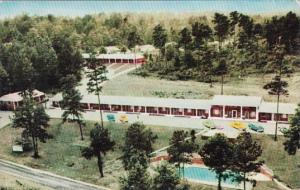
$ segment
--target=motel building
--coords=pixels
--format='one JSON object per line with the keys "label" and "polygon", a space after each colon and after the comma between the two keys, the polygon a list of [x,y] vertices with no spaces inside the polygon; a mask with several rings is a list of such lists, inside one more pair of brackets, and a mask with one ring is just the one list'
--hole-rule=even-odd
{"label": "motel building", "polygon": [[[143,55],[136,53],[137,54],[131,53],[113,53],[111,54],[100,54],[96,56],[96,59],[98,59],[100,63],[105,64],[111,64],[115,63],[120,64],[142,64],[146,63],[145,58]],[[90,55],[87,53],[82,54],[82,55],[84,59],[89,59]]]}
{"label": "motel building", "polygon": [[[294,114],[297,106],[296,104],[279,103],[279,114],[276,116],[276,102],[265,102],[261,97],[247,96],[237,96],[217,95],[210,99],[182,99],[166,98],[144,97],[109,96],[101,96],[101,103],[100,107],[104,112],[134,114],[143,114],[161,116],[188,117],[207,119],[237,120],[254,121],[268,122],[277,120],[283,123],[287,123],[290,116]],[[99,106],[96,95],[85,95],[80,103],[85,110],[99,110]],[[62,99],[61,95],[56,95],[49,101],[52,101],[52,107],[57,108],[61,107],[60,103]]]}
{"label": "motel building", "polygon": [[[13,93],[7,94],[0,97],[0,110],[6,110],[11,111],[15,110],[20,106],[21,106],[23,102],[23,98],[21,94],[21,92],[15,92]],[[44,93],[37,90],[33,90],[33,96],[34,100],[38,103],[42,103],[46,101],[46,97]]]}

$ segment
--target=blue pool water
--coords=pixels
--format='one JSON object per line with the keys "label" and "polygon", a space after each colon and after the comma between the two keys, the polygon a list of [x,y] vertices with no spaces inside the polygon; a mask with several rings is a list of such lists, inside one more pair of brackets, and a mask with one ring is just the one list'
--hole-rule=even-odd
{"label": "blue pool water", "polygon": [[[188,179],[197,180],[203,181],[211,183],[218,183],[218,179],[216,177],[216,173],[212,171],[207,168],[193,167],[186,167],[184,170],[184,177]],[[223,184],[234,185],[238,185],[239,183],[232,180],[232,178],[229,178],[224,181],[222,181]]]}
{"label": "blue pool water", "polygon": [[236,11],[247,13],[259,13],[282,12],[292,11],[299,12],[300,0],[109,0],[111,1],[105,0],[100,1],[82,0],[59,1],[49,0],[32,1],[24,0],[25,1],[17,0],[13,1],[7,0],[0,0],[0,17],[8,17],[26,13],[32,15],[45,15],[50,14],[68,16],[81,16],[87,14],[93,14],[103,12],[120,12],[124,11],[129,12],[131,11],[136,12],[170,11],[177,12],[186,12],[190,11],[207,12],[228,12],[238,10]]}

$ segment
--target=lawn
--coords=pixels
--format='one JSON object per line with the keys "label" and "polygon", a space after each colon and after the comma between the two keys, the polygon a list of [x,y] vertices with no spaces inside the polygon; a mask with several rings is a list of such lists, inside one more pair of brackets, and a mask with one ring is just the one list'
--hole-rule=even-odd
{"label": "lawn", "polygon": [[[108,81],[104,84],[103,93],[105,95],[141,96],[162,97],[189,98],[209,98],[216,94],[220,94],[220,83],[215,83],[211,89],[208,83],[192,81],[173,81],[151,77],[145,78],[131,74],[126,75],[122,75],[117,77],[112,80]],[[263,86],[272,79],[273,75],[251,75],[242,79],[234,77],[230,78],[226,76],[224,87],[224,94],[229,95],[242,95],[263,96],[265,100],[272,101],[276,101],[276,97],[268,95],[267,91],[263,89]],[[285,79],[289,84],[289,97],[281,97],[281,101],[294,103],[298,103],[300,98],[299,87],[300,89],[300,73],[298,72]]]}
{"label": "lawn", "polygon": [[[6,159],[32,167],[50,171],[57,174],[92,183],[105,186],[114,189],[118,189],[119,185],[118,186],[119,177],[123,176],[124,172],[121,161],[118,159],[121,155],[121,147],[124,141],[125,131],[129,126],[125,124],[105,124],[111,132],[111,136],[116,142],[116,146],[114,151],[108,153],[105,157],[105,164],[104,173],[105,177],[101,179],[99,177],[99,173],[95,159],[87,160],[81,157],[81,149],[89,144],[89,131],[93,126],[93,122],[88,122],[87,126],[84,130],[85,141],[81,141],[79,135],[79,128],[73,124],[61,124],[61,120],[50,120],[51,127],[47,130],[55,137],[44,144],[42,143],[39,144],[41,158],[36,160],[31,157],[31,153],[17,154],[11,154],[11,143],[6,142],[13,142],[13,137],[20,132],[8,126],[0,130],[1,133],[4,138],[0,138],[0,158]],[[178,130],[178,128],[171,128],[156,126],[149,126],[154,133],[158,135],[158,138],[153,148],[158,149],[168,145],[171,136],[174,130]]]}
{"label": "lawn", "polygon": [[283,144],[284,140],[284,137],[280,136],[279,137],[277,142],[273,141],[273,137],[264,135],[265,136],[257,135],[255,136],[254,136],[261,144],[263,148],[263,152],[261,158],[261,159],[265,161],[266,165],[274,171],[274,175],[278,177],[279,179],[280,180],[294,188],[300,188],[300,152],[298,151],[297,155],[293,156],[288,155],[284,150]]}
{"label": "lawn", "polygon": [[[128,124],[105,124],[111,132],[112,137],[117,143],[114,151],[108,153],[105,157],[105,166],[104,171],[105,177],[101,179],[97,168],[95,159],[87,160],[81,157],[81,149],[89,144],[89,131],[93,126],[93,122],[88,122],[87,126],[84,130],[85,141],[81,141],[79,135],[79,130],[77,126],[73,124],[61,124],[61,120],[54,119],[50,121],[51,126],[48,131],[55,136],[44,144],[40,143],[40,149],[41,159],[35,160],[31,157],[31,153],[15,154],[11,154],[11,143],[14,139],[13,137],[19,133],[19,131],[11,128],[10,126],[0,129],[3,138],[0,139],[0,158],[9,160],[32,167],[50,171],[57,174],[92,183],[109,187],[112,189],[119,189],[118,181],[120,177],[124,175],[121,161],[118,159],[121,155],[121,147],[124,141],[125,130],[128,128]],[[293,187],[300,187],[300,155],[294,156],[290,156],[284,151],[282,146],[283,138],[279,138],[278,142],[274,142],[272,137],[264,135],[255,135],[254,138],[258,140],[262,145],[263,149],[263,154],[261,157],[270,168],[274,170],[275,175],[279,176],[279,179]],[[154,145],[155,149],[158,149],[168,145],[171,136],[174,130],[179,128],[175,128],[156,126],[149,126],[154,133],[158,135],[158,139]],[[254,190],[277,189],[277,187],[273,182],[259,183]],[[192,190],[210,190],[215,188],[198,184],[192,184]],[[197,137],[197,142],[203,145],[203,140]]]}

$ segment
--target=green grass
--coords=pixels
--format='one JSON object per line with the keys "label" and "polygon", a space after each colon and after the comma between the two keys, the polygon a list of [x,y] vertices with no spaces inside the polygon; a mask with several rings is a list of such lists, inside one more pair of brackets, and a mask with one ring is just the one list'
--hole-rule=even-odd
{"label": "green grass", "polygon": [[[104,84],[103,93],[105,95],[141,96],[152,97],[160,97],[191,98],[210,98],[214,95],[219,94],[221,88],[220,83],[215,83],[211,89],[209,84],[207,83],[192,81],[173,81],[151,77],[145,78],[129,74],[119,76],[111,80]],[[229,95],[242,95],[263,96],[265,100],[272,101],[276,101],[276,97],[269,95],[267,91],[263,89],[263,86],[272,79],[273,75],[250,75],[242,79],[235,77],[225,77],[224,94]],[[300,85],[300,72],[296,72],[289,78],[284,79],[289,83],[289,97],[281,97],[281,101],[286,102],[298,103],[300,99],[300,95],[299,91]]]}
{"label": "green grass", "polygon": [[284,140],[284,137],[279,137],[277,142],[275,142],[271,136],[265,136],[267,135],[262,136],[256,135],[255,138],[256,139],[260,142],[263,148],[263,152],[261,158],[263,160],[264,160],[266,165],[274,171],[274,175],[278,176],[279,180],[280,180],[294,188],[299,188],[300,186],[300,154],[298,150],[298,153],[294,156],[288,155],[284,150],[283,144]]}
{"label": "green grass", "polygon": [[[8,159],[12,161],[48,171],[75,179],[109,187],[113,189],[118,189],[119,185],[118,186],[119,177],[123,176],[124,172],[121,161],[118,159],[121,155],[121,147],[124,142],[125,132],[128,127],[128,124],[123,124],[107,123],[106,126],[111,132],[112,138],[116,141],[116,145],[114,151],[110,152],[105,156],[104,169],[104,178],[100,179],[96,159],[88,160],[84,159],[81,155],[81,151],[84,147],[89,145],[89,132],[95,125],[91,122],[87,122],[87,126],[84,130],[84,141],[80,141],[79,129],[77,125],[68,123],[62,125],[60,120],[55,119],[50,121],[51,127],[47,130],[55,137],[47,141],[47,143],[40,143],[39,145],[41,158],[36,160],[31,157],[31,153],[17,154],[11,154],[11,144],[6,142],[12,142],[14,136],[19,134],[20,131],[15,130],[8,126],[0,130],[2,135],[6,138],[0,139],[0,158]],[[169,140],[172,135],[174,130],[178,130],[178,128],[170,128],[158,126],[147,126],[159,137],[154,145],[155,150],[161,148],[169,144]]]}
{"label": "green grass", "polygon": [[[119,189],[119,177],[123,176],[124,172],[121,161],[118,159],[121,155],[121,147],[124,141],[125,132],[128,127],[127,124],[112,124],[107,123],[106,126],[111,132],[111,136],[116,142],[116,146],[114,151],[109,153],[105,156],[104,171],[105,177],[101,179],[97,168],[96,159],[88,160],[84,159],[81,155],[81,151],[84,147],[89,145],[89,132],[94,126],[92,122],[88,122],[84,132],[84,141],[80,140],[78,125],[72,124],[61,124],[61,120],[50,120],[51,127],[47,130],[55,136],[46,143],[39,143],[41,159],[34,160],[31,156],[32,153],[16,154],[11,153],[11,142],[13,142],[14,136],[18,135],[20,131],[12,129],[10,126],[0,129],[3,138],[0,139],[0,158],[10,160],[18,163],[45,170],[61,175],[88,182],[108,187],[115,189]],[[281,136],[276,143],[271,136],[261,135],[254,135],[255,139],[260,142],[263,148],[263,153],[260,159],[265,161],[265,162],[283,182],[295,188],[300,186],[300,155],[290,156],[285,152],[282,145],[283,139]],[[178,128],[174,128],[158,126],[148,126],[154,133],[159,136],[153,148],[158,149],[167,146],[174,130],[178,130]],[[276,185],[270,182],[258,183],[254,190],[277,189]],[[191,190],[208,190],[215,188],[199,184],[193,184]],[[205,142],[197,137],[197,143],[203,144]]]}

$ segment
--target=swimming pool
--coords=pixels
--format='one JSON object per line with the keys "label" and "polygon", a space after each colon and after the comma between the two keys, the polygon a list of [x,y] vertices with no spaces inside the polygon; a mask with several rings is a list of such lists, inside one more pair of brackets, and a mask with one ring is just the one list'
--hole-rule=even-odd
{"label": "swimming pool", "polygon": [[[216,184],[218,183],[218,179],[216,178],[216,174],[215,172],[208,169],[208,168],[195,167],[191,166],[193,167],[186,167],[184,170],[184,178],[194,180],[198,180],[203,182],[207,182],[210,184]],[[240,183],[233,180],[233,177],[230,177],[224,181],[222,181],[222,184],[226,184],[231,186],[235,186],[240,184]]]}

